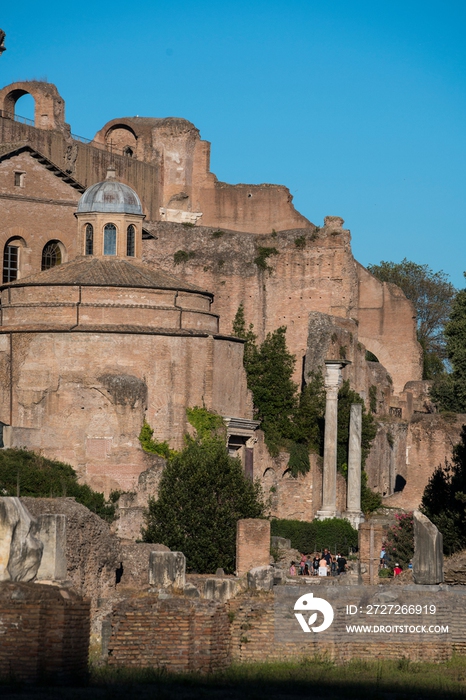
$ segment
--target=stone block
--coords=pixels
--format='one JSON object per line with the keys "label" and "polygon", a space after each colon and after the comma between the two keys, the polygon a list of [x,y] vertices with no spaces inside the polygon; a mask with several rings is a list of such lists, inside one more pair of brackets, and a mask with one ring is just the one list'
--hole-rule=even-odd
{"label": "stone block", "polygon": [[66,516],[59,514],[43,514],[38,517],[39,529],[39,538],[43,545],[42,559],[40,565],[37,575],[37,580],[64,581],[67,577],[66,538]]}
{"label": "stone block", "polygon": [[166,552],[154,551],[150,553],[149,562],[149,585],[159,588],[166,588],[172,585],[177,588],[184,588],[185,584],[186,558],[182,552]]}
{"label": "stone block", "polygon": [[270,591],[272,590],[274,583],[275,568],[271,566],[262,566],[260,567],[256,567],[250,570],[247,575],[248,581],[248,588],[255,590]]}
{"label": "stone block", "polygon": [[236,596],[240,590],[238,582],[233,579],[221,578],[209,578],[205,580],[204,588],[204,592],[203,596],[205,599],[217,601],[222,603]]}
{"label": "stone block", "polygon": [[291,549],[291,540],[289,539],[277,536],[272,536],[271,539],[271,546],[276,548],[280,548]]}
{"label": "stone block", "polygon": [[183,589],[183,595],[184,595],[189,598],[200,598],[200,592],[198,588],[192,583],[187,582],[189,583],[186,583]]}
{"label": "stone block", "polygon": [[416,584],[430,585],[442,583],[444,579],[443,566],[443,537],[434,524],[423,514],[416,509],[413,514],[414,528],[414,546],[413,569],[413,579]]}
{"label": "stone block", "polygon": [[39,532],[38,522],[33,518],[18,498],[14,497],[0,497],[0,581],[20,581],[29,582],[35,579],[41,562],[43,547],[38,536]]}

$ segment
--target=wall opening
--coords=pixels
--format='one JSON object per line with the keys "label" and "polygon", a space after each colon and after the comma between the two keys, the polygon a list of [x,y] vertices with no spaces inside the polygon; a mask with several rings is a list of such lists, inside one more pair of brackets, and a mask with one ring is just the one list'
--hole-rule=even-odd
{"label": "wall opening", "polygon": [[407,483],[405,478],[399,474],[397,474],[395,479],[394,492],[395,493],[402,492],[404,489]]}
{"label": "wall opening", "polygon": [[33,96],[29,93],[25,93],[16,99],[14,106],[14,115],[22,117],[29,121],[34,123],[35,119],[35,100]]}

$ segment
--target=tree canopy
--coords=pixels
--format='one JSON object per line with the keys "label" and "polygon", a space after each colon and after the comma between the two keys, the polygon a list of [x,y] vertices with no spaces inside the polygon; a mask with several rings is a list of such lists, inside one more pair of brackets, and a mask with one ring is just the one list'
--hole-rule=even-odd
{"label": "tree canopy", "polygon": [[[290,454],[288,466],[293,477],[310,470],[309,451],[323,455],[325,405],[326,401],[323,376],[320,371],[309,374],[307,384],[301,392],[292,380],[295,364],[295,357],[289,353],[286,343],[286,327],[281,327],[268,335],[259,348],[256,343],[256,339],[252,323],[247,328],[243,305],[239,306],[233,326],[234,333],[245,340],[244,363],[249,388],[253,393],[254,417],[261,422],[266,444],[271,454],[276,456],[280,448],[285,448]],[[362,428],[362,446],[363,466],[376,432],[375,422],[371,414],[366,412],[362,397],[350,389],[349,382],[344,382],[339,393],[338,420],[338,467],[346,476],[345,467],[348,461],[349,424],[351,403],[361,403],[363,407]],[[380,498],[366,487],[367,477],[363,470],[362,477],[362,502],[366,513],[380,506]]]}
{"label": "tree canopy", "polygon": [[446,353],[452,368],[451,374],[440,377],[434,381],[431,391],[431,397],[442,409],[460,413],[466,412],[466,289],[462,289],[457,294],[452,304],[449,320],[445,326],[444,334],[446,339]]}
{"label": "tree canopy", "polygon": [[452,462],[446,460],[444,465],[439,465],[431,477],[424,491],[421,508],[422,512],[435,524],[443,536],[444,552],[450,554],[455,551],[466,547],[466,426],[463,426],[460,443],[454,447]]}
{"label": "tree canopy", "polygon": [[[163,471],[157,500],[150,499],[143,537],[144,541],[164,544],[174,550],[183,552],[187,560],[187,569],[201,573],[213,573],[220,567],[230,574],[235,568],[237,520],[244,518],[257,518],[264,517],[265,508],[259,483],[245,478],[240,460],[229,457],[224,439],[216,434],[219,416],[214,415],[211,421],[203,419],[201,408],[197,410],[197,419],[202,425],[201,434],[193,438],[186,436],[186,446],[184,450],[172,456]],[[213,430],[209,433],[206,426],[209,421]]]}
{"label": "tree canopy", "polygon": [[423,350],[423,379],[430,379],[444,372],[443,360],[446,358],[444,328],[449,316],[452,301],[455,295],[455,289],[448,279],[448,275],[442,271],[435,272],[427,265],[420,265],[404,258],[400,263],[382,261],[378,264],[368,264],[368,269],[379,281],[392,283],[401,288],[405,295],[414,305],[417,316],[417,338]]}

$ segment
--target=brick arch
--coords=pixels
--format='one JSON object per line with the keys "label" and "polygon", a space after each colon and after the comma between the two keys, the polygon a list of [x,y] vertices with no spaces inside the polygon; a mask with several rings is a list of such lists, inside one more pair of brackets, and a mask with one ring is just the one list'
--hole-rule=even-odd
{"label": "brick arch", "polygon": [[14,118],[15,114],[15,106],[19,98],[26,94],[32,95],[35,103],[35,112],[34,127],[41,129],[52,130],[63,129],[65,125],[65,103],[54,84],[38,81],[24,81],[10,84],[0,91],[0,109],[3,116],[7,117]]}

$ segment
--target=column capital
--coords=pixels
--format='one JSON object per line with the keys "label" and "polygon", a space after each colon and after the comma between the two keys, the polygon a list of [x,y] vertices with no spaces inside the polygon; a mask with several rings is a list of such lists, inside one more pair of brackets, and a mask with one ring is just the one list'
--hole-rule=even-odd
{"label": "column capital", "polygon": [[347,365],[351,364],[351,362],[346,360],[326,360],[325,365],[326,369],[324,385],[326,390],[334,389],[338,390],[342,383],[342,379],[341,370]]}

